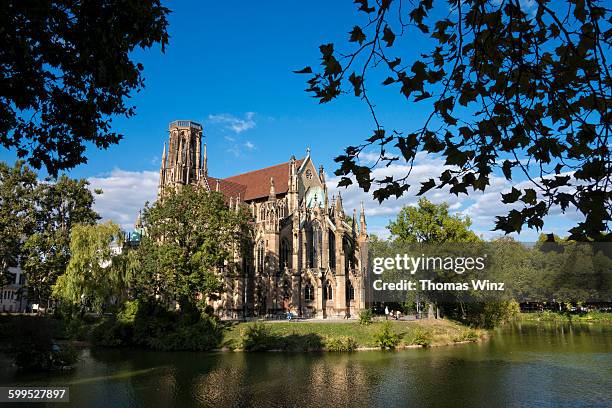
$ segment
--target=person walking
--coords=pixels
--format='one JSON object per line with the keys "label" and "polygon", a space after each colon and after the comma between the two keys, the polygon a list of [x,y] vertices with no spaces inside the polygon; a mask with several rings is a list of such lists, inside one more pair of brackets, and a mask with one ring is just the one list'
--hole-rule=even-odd
{"label": "person walking", "polygon": [[390,314],[388,306],[385,306],[385,320],[388,320],[389,312]]}

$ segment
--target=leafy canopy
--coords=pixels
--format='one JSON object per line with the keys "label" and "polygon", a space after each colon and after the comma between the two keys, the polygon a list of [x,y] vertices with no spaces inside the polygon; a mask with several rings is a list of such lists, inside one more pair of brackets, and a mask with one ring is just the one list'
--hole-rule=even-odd
{"label": "leafy canopy", "polygon": [[458,215],[453,215],[449,214],[447,203],[438,204],[434,204],[425,198],[421,198],[418,203],[418,207],[406,206],[399,212],[395,221],[391,221],[387,227],[391,233],[391,238],[402,244],[421,243],[448,243],[471,242],[479,242],[480,240],[476,234],[469,229],[471,222],[468,217],[464,218]]}
{"label": "leafy canopy", "polygon": [[32,217],[35,224],[23,244],[23,257],[21,266],[27,277],[28,298],[33,301],[46,302],[51,295],[52,288],[59,276],[65,273],[71,256],[70,245],[70,238],[73,227],[79,224],[94,224],[100,217],[93,208],[94,202],[94,193],[90,190],[88,181],[84,179],[76,180],[63,175],[54,183],[39,183],[33,194],[33,210]]}
{"label": "leafy canopy", "polygon": [[118,296],[126,285],[127,280],[125,272],[124,263],[118,260],[119,256],[112,253],[111,244],[123,245],[123,235],[118,225],[109,221],[105,223],[92,225],[80,224],[73,226],[70,236],[70,250],[71,256],[65,274],[60,275],[53,289],[54,296],[71,304],[92,306],[97,312],[101,311],[104,304],[112,296]]}
{"label": "leafy canopy", "polygon": [[134,107],[125,104],[133,91],[143,89],[142,64],[133,62],[130,54],[137,48],[149,48],[159,42],[163,51],[168,41],[166,16],[170,11],[161,5],[161,0],[145,1],[92,0],[84,1],[58,0],[4,0],[0,4],[0,145],[8,149],[15,149],[19,158],[27,158],[29,164],[38,169],[44,165],[51,176],[57,176],[58,172],[86,162],[85,150],[88,144],[104,150],[121,139],[122,135],[111,131],[111,120],[115,115],[134,116]]}
{"label": "leafy canopy", "polygon": [[233,251],[241,251],[241,244],[250,231],[249,214],[244,210],[234,211],[227,206],[221,194],[216,192],[208,192],[201,188],[190,186],[183,187],[166,195],[151,206],[146,206],[143,212],[143,227],[146,232],[138,248],[133,269],[138,271],[134,285],[135,292],[147,297],[159,295],[168,300],[178,300],[182,308],[196,305],[198,298],[215,295],[223,289],[222,282],[217,278],[220,272],[231,275],[238,266],[233,264]]}
{"label": "leafy canopy", "polygon": [[34,225],[33,215],[34,209],[33,199],[37,184],[36,175],[23,162],[19,161],[12,167],[0,161],[0,286],[6,283],[6,279],[9,267],[17,266],[22,252],[22,240],[31,232]]}
{"label": "leafy canopy", "polygon": [[[612,92],[609,58],[612,35],[610,12],[603,1],[583,0],[521,2],[508,0],[382,1],[355,0],[364,22],[354,26],[348,35],[349,51],[338,52],[333,43],[321,45],[321,70],[315,73],[310,66],[296,72],[310,75],[307,90],[323,104],[349,92],[365,101],[370,109],[376,126],[372,135],[361,144],[347,147],[344,154],[336,158],[341,186],[347,186],[355,180],[364,191],[372,189],[374,197],[381,201],[404,194],[412,187],[407,183],[417,152],[442,156],[449,167],[417,187],[419,196],[434,188],[447,188],[456,195],[487,190],[494,174],[502,174],[508,180],[529,179],[530,186],[514,188],[500,200],[515,207],[507,213],[498,215],[495,229],[507,232],[520,232],[523,227],[542,229],[544,216],[557,208],[564,212],[572,205],[585,217],[569,231],[572,239],[605,240],[610,228],[612,202],[611,198],[610,115]],[[382,87],[396,90],[410,102],[422,104],[429,110],[418,129],[387,130],[379,120],[369,89],[383,79]],[[408,173],[398,176],[376,177],[372,171],[375,166],[389,165],[401,160],[409,165]],[[374,166],[361,165],[358,157],[368,148],[376,148],[381,156]]]}

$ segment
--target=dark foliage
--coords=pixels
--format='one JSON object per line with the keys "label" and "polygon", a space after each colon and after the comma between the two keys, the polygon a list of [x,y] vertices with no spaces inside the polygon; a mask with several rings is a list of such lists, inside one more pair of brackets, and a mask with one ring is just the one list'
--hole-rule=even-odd
{"label": "dark foliage", "polygon": [[190,350],[206,351],[218,347],[222,339],[222,326],[216,317],[199,314],[198,310],[169,311],[167,306],[154,302],[140,302],[134,301],[128,303],[122,312],[115,316],[106,318],[96,325],[92,331],[92,340],[95,345],[107,347],[124,346],[136,346],[165,351]]}
{"label": "dark foliage", "polygon": [[[364,100],[370,109],[377,128],[363,144],[347,147],[345,153],[335,159],[341,165],[335,174],[341,177],[340,186],[347,186],[355,180],[363,190],[370,191],[380,201],[405,194],[411,186],[407,182],[410,172],[398,177],[375,178],[373,167],[403,161],[411,167],[418,152],[442,156],[449,167],[415,188],[419,196],[433,188],[447,188],[456,195],[486,190],[495,172],[510,180],[529,178],[531,186],[515,188],[501,197],[501,202],[517,206],[506,214],[498,216],[495,229],[507,232],[520,232],[523,227],[542,229],[544,216],[555,208],[566,211],[571,205],[586,218],[569,231],[573,240],[609,240],[612,203],[611,196],[610,117],[612,105],[612,79],[608,60],[612,37],[610,12],[605,3],[594,0],[536,1],[451,0],[447,2],[428,0],[413,2],[386,0],[370,3],[366,0],[355,0],[366,21],[351,30],[347,40],[355,46],[350,52],[337,52],[333,43],[320,45],[322,70],[314,73],[310,66],[295,72],[310,75],[307,90],[323,104],[349,92]],[[385,78],[381,86],[397,89],[410,103],[426,103],[431,114],[424,116],[421,128],[389,131],[379,122],[367,85],[377,77]],[[358,159],[365,148],[378,148],[381,156],[374,166],[361,165]]]}
{"label": "dark foliage", "polygon": [[168,41],[166,16],[170,11],[161,5],[161,0],[145,1],[90,0],[86,1],[56,0],[7,0],[0,3],[0,145],[15,150],[20,158],[26,158],[30,164],[39,170],[44,164],[49,174],[56,176],[58,172],[86,162],[85,150],[87,145],[105,149],[121,140],[122,136],[110,130],[112,117],[117,115],[134,116],[134,107],[125,104],[132,91],[141,89],[144,85],[142,64],[133,62],[129,57],[136,47],[149,48],[158,43],[164,49]]}
{"label": "dark foliage", "polygon": [[14,360],[15,364],[20,370],[27,371],[42,371],[60,369],[76,362],[77,358],[76,352],[68,346],[58,346],[53,342],[54,326],[56,322],[52,319],[40,317],[22,316],[11,317],[10,321],[3,321],[3,331],[7,336],[9,341],[8,354]]}

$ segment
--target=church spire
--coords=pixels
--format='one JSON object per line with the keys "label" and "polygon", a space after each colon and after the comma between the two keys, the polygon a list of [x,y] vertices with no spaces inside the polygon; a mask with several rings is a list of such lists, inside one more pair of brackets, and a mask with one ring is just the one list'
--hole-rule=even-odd
{"label": "church spire", "polygon": [[270,185],[269,200],[271,201],[275,201],[276,199],[275,186],[273,177],[271,177],[270,180]]}
{"label": "church spire", "polygon": [[297,164],[296,159],[294,155],[290,158],[288,189],[287,200],[289,214],[293,212],[298,209],[298,187]]}
{"label": "church spire", "polygon": [[204,143],[203,148],[203,159],[202,161],[203,173],[206,178],[208,176],[207,161],[207,145],[208,144]]}
{"label": "church spire", "polygon": [[360,235],[366,235],[367,233],[367,227],[366,222],[364,204],[362,200],[361,204],[360,215]]}

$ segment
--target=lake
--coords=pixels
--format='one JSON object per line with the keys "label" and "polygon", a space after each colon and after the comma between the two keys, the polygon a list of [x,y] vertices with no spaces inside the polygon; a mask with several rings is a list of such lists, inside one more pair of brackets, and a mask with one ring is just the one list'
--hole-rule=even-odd
{"label": "lake", "polygon": [[488,342],[427,349],[412,349],[394,352],[316,353],[296,354],[274,353],[236,353],[154,352],[135,350],[84,350],[74,371],[47,375],[18,375],[5,362],[0,373],[0,384],[5,385],[41,385],[70,386],[70,403],[56,406],[101,407],[214,407],[353,406],[391,407],[400,406],[464,406],[563,407],[612,406],[612,325],[516,323],[497,330]]}

